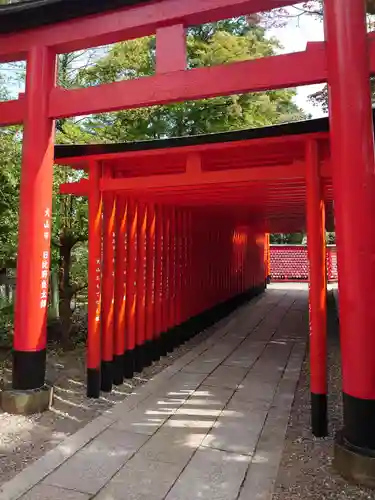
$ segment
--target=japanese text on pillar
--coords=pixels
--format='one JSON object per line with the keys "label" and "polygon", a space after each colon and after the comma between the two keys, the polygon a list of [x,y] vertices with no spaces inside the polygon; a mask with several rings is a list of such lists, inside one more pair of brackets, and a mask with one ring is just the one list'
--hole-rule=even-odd
{"label": "japanese text on pillar", "polygon": [[40,307],[41,309],[45,309],[47,305],[48,301],[48,284],[49,272],[50,250],[50,241],[51,219],[51,209],[47,207],[44,211],[43,226],[43,250],[42,255],[41,278],[41,284]]}

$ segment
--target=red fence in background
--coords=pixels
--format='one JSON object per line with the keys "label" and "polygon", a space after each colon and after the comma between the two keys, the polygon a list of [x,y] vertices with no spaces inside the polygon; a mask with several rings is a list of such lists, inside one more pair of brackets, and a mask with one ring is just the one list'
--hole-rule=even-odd
{"label": "red fence in background", "polygon": [[[308,282],[308,277],[309,267],[307,245],[270,245],[271,277],[272,281],[301,281]],[[327,246],[327,273],[328,281],[337,281],[338,276],[337,271],[337,252],[335,244]]]}

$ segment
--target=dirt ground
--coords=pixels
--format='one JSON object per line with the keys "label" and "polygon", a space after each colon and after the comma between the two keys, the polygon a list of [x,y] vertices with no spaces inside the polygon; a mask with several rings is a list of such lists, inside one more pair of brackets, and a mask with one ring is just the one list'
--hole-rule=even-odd
{"label": "dirt ground", "polygon": [[[53,383],[55,392],[53,407],[45,413],[31,416],[15,416],[0,412],[0,484],[4,483],[13,477],[25,467],[54,447],[68,436],[75,432],[117,402],[124,400],[135,387],[146,382],[156,374],[161,371],[213,333],[218,326],[216,325],[198,335],[150,367],[145,369],[140,376],[136,377],[117,388],[110,394],[104,394],[96,400],[86,398],[85,378],[86,374],[85,361],[85,347],[77,348],[72,352],[49,351],[47,363],[47,380]],[[6,380],[10,378],[10,364],[8,359],[0,363],[0,378]]]}

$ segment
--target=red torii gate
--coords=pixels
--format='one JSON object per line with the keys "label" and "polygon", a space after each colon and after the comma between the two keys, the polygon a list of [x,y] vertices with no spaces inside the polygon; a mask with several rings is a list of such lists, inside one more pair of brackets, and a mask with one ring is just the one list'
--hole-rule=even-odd
{"label": "red torii gate", "polygon": [[[18,100],[0,103],[0,125],[24,123],[23,163],[21,185],[17,299],[15,317],[13,388],[21,390],[38,389],[44,385],[45,365],[45,330],[46,308],[45,285],[48,281],[54,126],[57,118],[223,95],[327,82],[330,87],[330,139],[340,287],[340,317],[343,367],[344,428],[337,445],[337,458],[349,453],[363,461],[375,451],[375,354],[371,335],[375,326],[375,313],[371,303],[375,273],[375,229],[372,219],[375,206],[375,176],[373,132],[369,75],[375,72],[375,51],[371,36],[366,35],[365,0],[345,0],[345,8],[340,0],[325,0],[326,44],[310,44],[303,52],[208,68],[186,70],[185,30],[187,26],[293,4],[295,0],[213,0],[209,2],[166,0],[137,2],[124,0],[121,9],[0,36],[0,62],[27,59],[26,92]],[[316,435],[326,433],[326,378],[324,241],[324,202],[319,173],[319,154],[317,141],[309,141],[306,154],[307,220],[309,237],[310,275],[312,398],[313,425]],[[56,54],[148,35],[156,32],[156,73],[153,77],[115,83],[86,89],[66,90],[55,86]],[[342,473],[359,478],[354,466],[348,469],[340,462]],[[117,189],[112,179],[103,179],[109,190]],[[90,175],[99,186],[99,173],[90,168]],[[101,203],[98,189],[96,202]]]}
{"label": "red torii gate", "polygon": [[[331,173],[328,137],[328,119],[308,122],[229,133],[141,143],[91,146],[56,146],[56,162],[89,171],[89,179],[61,185],[60,193],[89,196],[89,261],[89,340],[88,365],[98,368],[100,361],[100,338],[96,333],[95,294],[99,295],[94,269],[96,260],[100,260],[101,230],[94,222],[101,219],[101,207],[97,192],[102,193],[104,220],[103,232],[104,252],[102,299],[103,324],[102,389],[110,390],[112,386],[111,364],[114,359],[116,375],[113,379],[122,383],[121,374],[123,344],[119,339],[120,346],[113,357],[113,319],[115,323],[115,338],[123,337],[122,321],[116,311],[120,310],[123,299],[122,269],[114,271],[112,240],[115,224],[114,219],[120,217],[118,224],[123,220],[123,211],[129,198],[141,200],[142,204],[138,206],[138,227],[145,217],[149,221],[147,210],[162,206],[171,217],[176,210],[183,214],[187,207],[191,216],[199,214],[198,220],[194,219],[192,226],[196,227],[202,217],[210,222],[207,231],[220,220],[220,224],[215,230],[214,248],[209,245],[212,238],[205,241],[200,251],[209,263],[216,254],[217,236],[221,234],[220,225],[230,236],[232,229],[239,237],[236,246],[243,240],[246,262],[251,255],[256,268],[248,269],[244,282],[239,288],[229,285],[232,294],[237,295],[249,290],[264,288],[264,280],[269,274],[269,268],[259,272],[259,264],[263,264],[263,251],[254,253],[254,238],[263,245],[265,232],[274,232],[280,229],[280,214],[284,216],[283,227],[296,231],[305,228],[306,166],[307,145],[311,142],[318,143],[320,151],[320,175],[330,227],[333,226]],[[134,342],[126,351],[125,371],[133,375],[132,365],[136,362],[135,371],[140,371],[150,360],[150,351],[146,353],[144,339],[140,337],[136,351]],[[133,301],[128,298],[136,293],[137,303],[150,305],[152,300],[141,300],[145,293],[152,292],[152,275],[148,277],[148,283],[144,284],[142,274],[138,276],[136,290],[133,290],[134,280],[129,267],[126,288],[126,307]],[[132,216],[127,213],[127,255],[129,263],[135,259],[129,253],[137,245],[139,262],[145,262],[144,246],[134,243],[129,228],[132,224]],[[202,311],[194,305],[186,317],[172,318],[169,328],[179,325]],[[116,243],[116,254],[124,251],[123,236]],[[171,221],[171,237],[183,230]],[[128,329],[133,330],[134,317],[127,310]],[[147,271],[152,267],[153,257],[152,244],[147,244],[147,250],[151,249]],[[99,385],[98,381],[92,391],[89,383],[89,395],[98,395]],[[124,257],[116,255],[116,267],[123,264]],[[235,262],[229,271],[229,277],[238,272]],[[141,317],[137,317],[141,332],[145,331]],[[156,324],[156,333],[169,330]],[[216,296],[218,302],[230,297]],[[178,308],[178,302],[170,306],[172,310]],[[207,303],[206,308],[211,308],[215,304]],[[190,291],[195,296],[196,285]],[[136,310],[142,312],[146,308],[142,306]],[[223,265],[228,256],[222,255]],[[225,236],[221,248],[224,253]],[[177,338],[176,331],[170,333]],[[190,301],[185,296],[183,302]]]}

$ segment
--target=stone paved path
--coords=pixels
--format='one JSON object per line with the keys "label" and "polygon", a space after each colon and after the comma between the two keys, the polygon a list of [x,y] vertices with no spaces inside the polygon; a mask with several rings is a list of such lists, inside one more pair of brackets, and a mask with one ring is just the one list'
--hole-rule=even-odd
{"label": "stone paved path", "polygon": [[0,500],[85,500],[94,498],[101,500],[267,500],[271,498],[281,456],[292,402],[306,348],[307,314],[307,290],[302,286],[272,286],[266,294],[238,310],[223,321],[213,335],[139,389],[125,400],[106,412],[27,468],[0,488]]}

